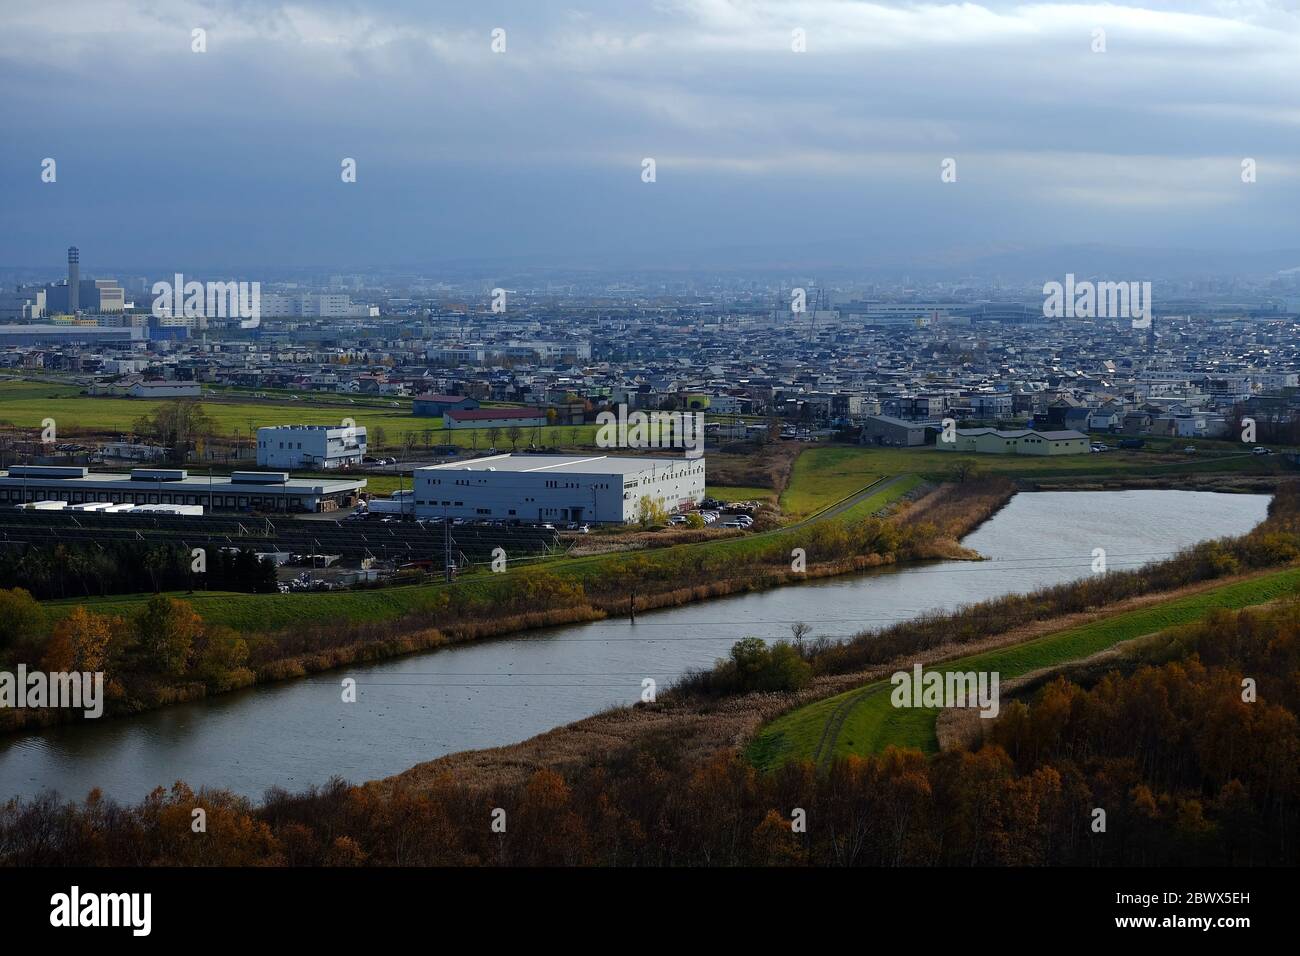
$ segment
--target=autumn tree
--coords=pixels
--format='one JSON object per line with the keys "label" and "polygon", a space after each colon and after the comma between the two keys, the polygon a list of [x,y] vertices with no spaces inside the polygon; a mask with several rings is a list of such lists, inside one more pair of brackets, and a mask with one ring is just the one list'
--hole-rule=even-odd
{"label": "autumn tree", "polygon": [[178,465],[185,461],[191,448],[195,448],[200,442],[213,434],[216,426],[201,403],[193,399],[180,399],[160,404],[151,414],[141,415],[134,424],[134,430],[141,436],[166,449],[167,458]]}
{"label": "autumn tree", "polygon": [[71,669],[94,672],[107,671],[111,660],[121,647],[126,623],[119,617],[95,613],[81,606],[77,606],[55,626],[52,640],[66,640],[72,655]]}
{"label": "autumn tree", "polygon": [[669,514],[660,501],[647,495],[642,497],[639,502],[639,509],[638,522],[642,528],[665,524]]}
{"label": "autumn tree", "polygon": [[154,595],[134,618],[133,626],[137,653],[147,668],[173,677],[184,675],[194,643],[202,632],[202,620],[188,603],[161,595]]}
{"label": "autumn tree", "polygon": [[38,639],[45,632],[46,622],[44,611],[28,591],[21,588],[14,588],[9,590],[0,590],[0,653],[13,649],[19,649]]}

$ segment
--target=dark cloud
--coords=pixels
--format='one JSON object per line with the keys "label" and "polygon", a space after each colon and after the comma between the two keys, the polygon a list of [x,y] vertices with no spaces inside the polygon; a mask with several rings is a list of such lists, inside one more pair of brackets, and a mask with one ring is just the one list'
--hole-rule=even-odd
{"label": "dark cloud", "polygon": [[[870,4],[831,0],[795,3],[692,0],[664,3],[168,3],[98,1],[6,6],[0,48],[6,134],[0,147],[1,263],[57,262],[67,242],[109,251],[105,262],[215,265],[355,265],[505,256],[574,261],[733,260],[842,245],[854,262],[877,249],[931,251],[985,241],[1109,243],[1217,248],[1289,246],[1300,175],[1300,109],[1295,103],[1300,26],[1294,3],[1154,3],[1143,6]],[[338,165],[344,156],[358,160],[359,183],[341,184]],[[59,160],[58,184],[39,183],[40,160]],[[955,157],[959,182],[940,184],[939,163]],[[190,30],[207,29],[208,52],[190,53]],[[1256,158],[1260,181],[1242,184],[1239,163]],[[642,157],[657,159],[658,182],[640,182]],[[507,53],[490,51],[490,30],[506,29]],[[805,30],[807,53],[791,52],[791,31]],[[1095,29],[1105,29],[1106,53],[1092,53]]]}

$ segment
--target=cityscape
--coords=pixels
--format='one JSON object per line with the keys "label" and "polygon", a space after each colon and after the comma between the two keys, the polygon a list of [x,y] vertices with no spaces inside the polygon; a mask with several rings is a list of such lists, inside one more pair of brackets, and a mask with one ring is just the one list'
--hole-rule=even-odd
{"label": "cityscape", "polygon": [[[0,857],[8,917],[21,934],[73,928],[180,939],[192,894],[230,911],[213,939],[252,938],[279,900],[299,905],[312,938],[332,938],[311,904],[326,898],[408,930],[427,896],[487,916],[505,882],[453,888],[463,869],[514,875],[520,926],[550,904],[541,883],[604,869],[662,893],[668,871],[706,874],[710,890],[883,903],[899,916],[932,917],[939,891],[966,917],[1017,899],[1013,929],[1238,931],[1282,924],[1281,881],[1300,855],[1300,257],[1294,229],[1300,150],[1284,85],[1300,48],[1300,17],[1289,3],[1100,5],[682,2],[648,5],[337,3],[68,3],[0,7],[13,140],[0,150]],[[581,897],[621,906],[619,882]],[[83,125],[49,130],[49,116],[72,109]]]}

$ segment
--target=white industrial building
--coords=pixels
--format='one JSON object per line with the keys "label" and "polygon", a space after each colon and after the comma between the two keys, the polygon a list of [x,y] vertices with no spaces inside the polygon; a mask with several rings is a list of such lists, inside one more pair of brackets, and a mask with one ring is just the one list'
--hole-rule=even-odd
{"label": "white industrial building", "polygon": [[293,469],[327,470],[360,465],[367,450],[366,429],[360,426],[345,426],[293,425],[262,427],[257,430],[257,464],[261,467]]}
{"label": "white industrial building", "polygon": [[705,462],[703,458],[674,458],[501,454],[458,463],[448,463],[415,470],[413,484],[416,515],[549,522],[629,523],[640,518],[643,498],[650,498],[669,512],[697,506],[705,495]]}
{"label": "white industrial building", "polygon": [[93,473],[83,466],[49,466],[14,465],[0,475],[0,507],[29,503],[66,502],[68,507],[82,504],[203,506],[205,513],[222,511],[311,512],[334,511],[352,506],[367,483],[364,479],[293,478],[286,472],[234,472],[229,475],[190,475],[186,469],[158,468],[134,468],[129,474]]}

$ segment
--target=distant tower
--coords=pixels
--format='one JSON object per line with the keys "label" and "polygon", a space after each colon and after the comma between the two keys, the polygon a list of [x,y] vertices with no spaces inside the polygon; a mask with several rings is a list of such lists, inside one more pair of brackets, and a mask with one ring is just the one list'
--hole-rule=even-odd
{"label": "distant tower", "polygon": [[79,286],[80,282],[79,271],[79,249],[74,246],[68,248],[68,312],[75,315],[79,308]]}

